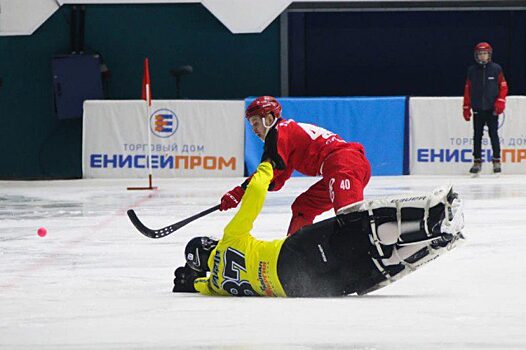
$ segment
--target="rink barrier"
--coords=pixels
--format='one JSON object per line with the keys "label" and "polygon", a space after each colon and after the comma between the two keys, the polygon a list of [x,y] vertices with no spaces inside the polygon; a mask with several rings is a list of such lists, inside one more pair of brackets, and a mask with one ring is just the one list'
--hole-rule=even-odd
{"label": "rink barrier", "polygon": [[[255,136],[243,115],[245,106],[253,100],[248,98],[243,101],[154,101],[148,132],[152,133],[152,145],[147,144],[144,102],[138,101],[87,101],[84,107],[83,150],[83,176],[90,178],[141,178],[147,175],[148,147],[152,148],[152,166],[155,177],[205,177],[246,176],[254,171],[261,158],[263,143]],[[352,98],[278,98],[283,106],[283,116],[300,122],[316,124],[338,134],[347,141],[355,141],[363,144],[372,167],[372,176],[409,174],[424,175],[465,175],[472,161],[472,122],[465,122],[461,113],[462,97],[356,97]],[[526,114],[526,96],[509,96],[504,114],[499,117],[499,130],[503,166],[505,174],[526,174],[526,118],[520,117]],[[490,143],[486,133],[483,140],[483,162],[490,162],[492,157]],[[491,173],[491,164],[483,165],[483,173]]]}
{"label": "rink barrier", "polygon": [[[460,175],[467,174],[473,160],[472,152],[473,148],[473,121],[467,123],[462,117],[462,97],[412,97],[409,101],[409,129],[410,149],[409,153],[410,169],[410,174],[419,175]],[[507,99],[505,112],[499,116],[499,134],[501,149],[501,160],[503,164],[503,174],[526,174],[526,117],[526,96],[509,96]],[[492,157],[491,145],[486,126],[482,144],[482,158],[483,162],[482,173],[492,173],[491,161]]]}
{"label": "rink barrier", "polygon": [[[218,101],[154,100],[150,108],[151,114],[147,115],[145,102],[141,100],[121,101],[88,101],[84,102],[83,137],[83,178],[146,178],[149,171],[148,167],[151,161],[153,177],[241,177],[244,172],[244,152],[243,148],[244,130],[242,120],[244,106],[243,101]],[[149,132],[151,143],[147,142]]]}

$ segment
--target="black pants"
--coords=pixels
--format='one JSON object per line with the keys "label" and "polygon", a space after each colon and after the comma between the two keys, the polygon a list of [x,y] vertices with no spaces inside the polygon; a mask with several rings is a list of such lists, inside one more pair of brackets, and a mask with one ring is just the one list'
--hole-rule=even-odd
{"label": "black pants", "polygon": [[484,126],[487,125],[489,130],[489,135],[491,142],[493,154],[492,159],[500,159],[500,143],[498,133],[498,116],[494,115],[492,110],[488,111],[482,111],[474,112],[474,140],[473,157],[476,159],[481,159],[481,148],[483,133]]}
{"label": "black pants", "polygon": [[353,213],[345,216],[328,219],[305,227],[287,239],[282,247],[278,261],[278,276],[288,297],[321,297],[340,296],[366,289],[384,279],[375,266],[371,258],[369,251],[371,247],[368,236],[369,224],[366,213]]}

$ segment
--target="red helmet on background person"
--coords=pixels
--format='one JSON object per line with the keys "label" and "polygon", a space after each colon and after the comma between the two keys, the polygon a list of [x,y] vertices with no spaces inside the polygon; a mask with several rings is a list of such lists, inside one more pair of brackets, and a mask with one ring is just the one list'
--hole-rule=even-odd
{"label": "red helmet on background person", "polygon": [[247,108],[245,114],[247,119],[255,115],[261,116],[263,119],[268,113],[272,113],[276,119],[281,117],[282,109],[281,105],[274,97],[270,96],[260,96],[255,99]]}
{"label": "red helmet on background person", "polygon": [[[492,54],[493,50],[490,44],[486,42],[480,42],[475,46],[474,51],[474,57],[475,61],[479,64],[486,64],[491,61],[492,57]],[[488,54],[488,60],[486,61],[481,61],[479,58],[479,54],[482,52],[487,52]]]}

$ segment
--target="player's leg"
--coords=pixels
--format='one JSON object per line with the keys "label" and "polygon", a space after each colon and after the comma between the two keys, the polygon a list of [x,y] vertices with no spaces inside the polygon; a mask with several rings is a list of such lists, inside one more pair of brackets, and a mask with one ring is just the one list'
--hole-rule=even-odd
{"label": "player's leg", "polygon": [[292,211],[293,215],[289,226],[288,233],[289,236],[296,232],[301,228],[312,223],[315,217],[328,210],[333,207],[336,212],[340,208],[363,199],[363,190],[370,178],[371,172],[370,165],[363,152],[353,149],[342,149],[330,155],[325,161],[323,165],[323,179],[319,181],[296,199],[292,206]]}
{"label": "player's leg", "polygon": [[470,170],[470,173],[474,174],[478,174],[481,170],[482,163],[481,158],[481,149],[483,133],[483,129],[485,124],[485,119],[481,112],[474,112],[473,117],[473,128],[474,134],[473,140],[474,144],[473,149],[473,159],[474,157],[473,165]]}
{"label": "player's leg", "polygon": [[363,200],[363,195],[364,189],[369,181],[371,174],[371,170],[370,165],[364,154],[353,149],[342,149],[330,155],[324,163],[323,168],[323,178],[327,184],[330,198],[334,209],[336,213],[341,208]]}
{"label": "player's leg", "polygon": [[343,295],[345,289],[339,274],[339,269],[341,265],[341,260],[333,246],[334,236],[340,228],[336,218],[330,218],[304,227],[286,239],[281,249],[278,261],[278,276],[288,297],[304,297],[309,296],[313,297],[334,296]]}
{"label": "player's leg", "polygon": [[[308,296],[313,297],[340,296],[368,289],[388,279],[380,272],[371,258],[371,245],[368,234],[367,214],[347,215],[345,222],[336,217],[321,221],[305,227],[286,239],[281,249],[278,261],[278,275],[287,296],[298,297]],[[384,268],[392,271],[399,271],[399,266]]]}
{"label": "player's leg", "polygon": [[405,245],[423,241],[430,241],[446,233],[454,234],[460,231],[463,226],[462,202],[449,186],[434,189],[434,192],[389,197],[356,203],[340,209],[338,213],[344,221],[345,215],[359,212],[367,212],[374,241],[384,245],[398,244]]}
{"label": "player's leg", "polygon": [[496,116],[491,113],[488,117],[487,123],[492,149],[492,157],[493,169],[494,173],[501,173],[501,162],[500,156],[501,152],[498,131],[498,116]]}
{"label": "player's leg", "polygon": [[382,287],[408,274],[439,255],[455,246],[455,242],[462,238],[463,219],[462,204],[450,187],[445,187],[436,190],[431,193],[391,197],[358,203],[342,209],[338,214],[339,221],[345,223],[356,216],[365,215],[363,225],[367,228],[371,246],[371,259],[379,272],[383,275],[384,279],[374,284],[370,282],[361,284],[356,290],[360,295]]}
{"label": "player's leg", "polygon": [[488,113],[487,120],[488,131],[492,147],[493,154],[493,158],[500,158],[500,145],[498,133],[498,117],[490,113]]}
{"label": "player's leg", "polygon": [[330,200],[326,185],[323,179],[314,184],[306,191],[297,197],[291,206],[292,212],[292,217],[289,225],[288,234],[289,236],[293,234],[303,227],[312,224],[316,216],[317,216],[333,207]]}

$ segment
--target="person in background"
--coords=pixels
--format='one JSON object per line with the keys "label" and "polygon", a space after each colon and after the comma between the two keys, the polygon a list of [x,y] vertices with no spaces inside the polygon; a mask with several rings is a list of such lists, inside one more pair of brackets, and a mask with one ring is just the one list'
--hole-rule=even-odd
{"label": "person in background", "polygon": [[473,151],[474,161],[469,173],[476,175],[480,173],[482,165],[481,148],[484,125],[488,126],[492,149],[493,173],[501,173],[500,143],[498,133],[498,117],[505,111],[506,98],[508,91],[508,86],[503,74],[502,68],[499,64],[492,62],[492,54],[493,50],[489,43],[485,42],[479,42],[474,49],[474,56],[476,63],[468,68],[467,74],[467,78],[464,89],[463,112],[464,119],[469,122],[473,113],[474,142]]}

